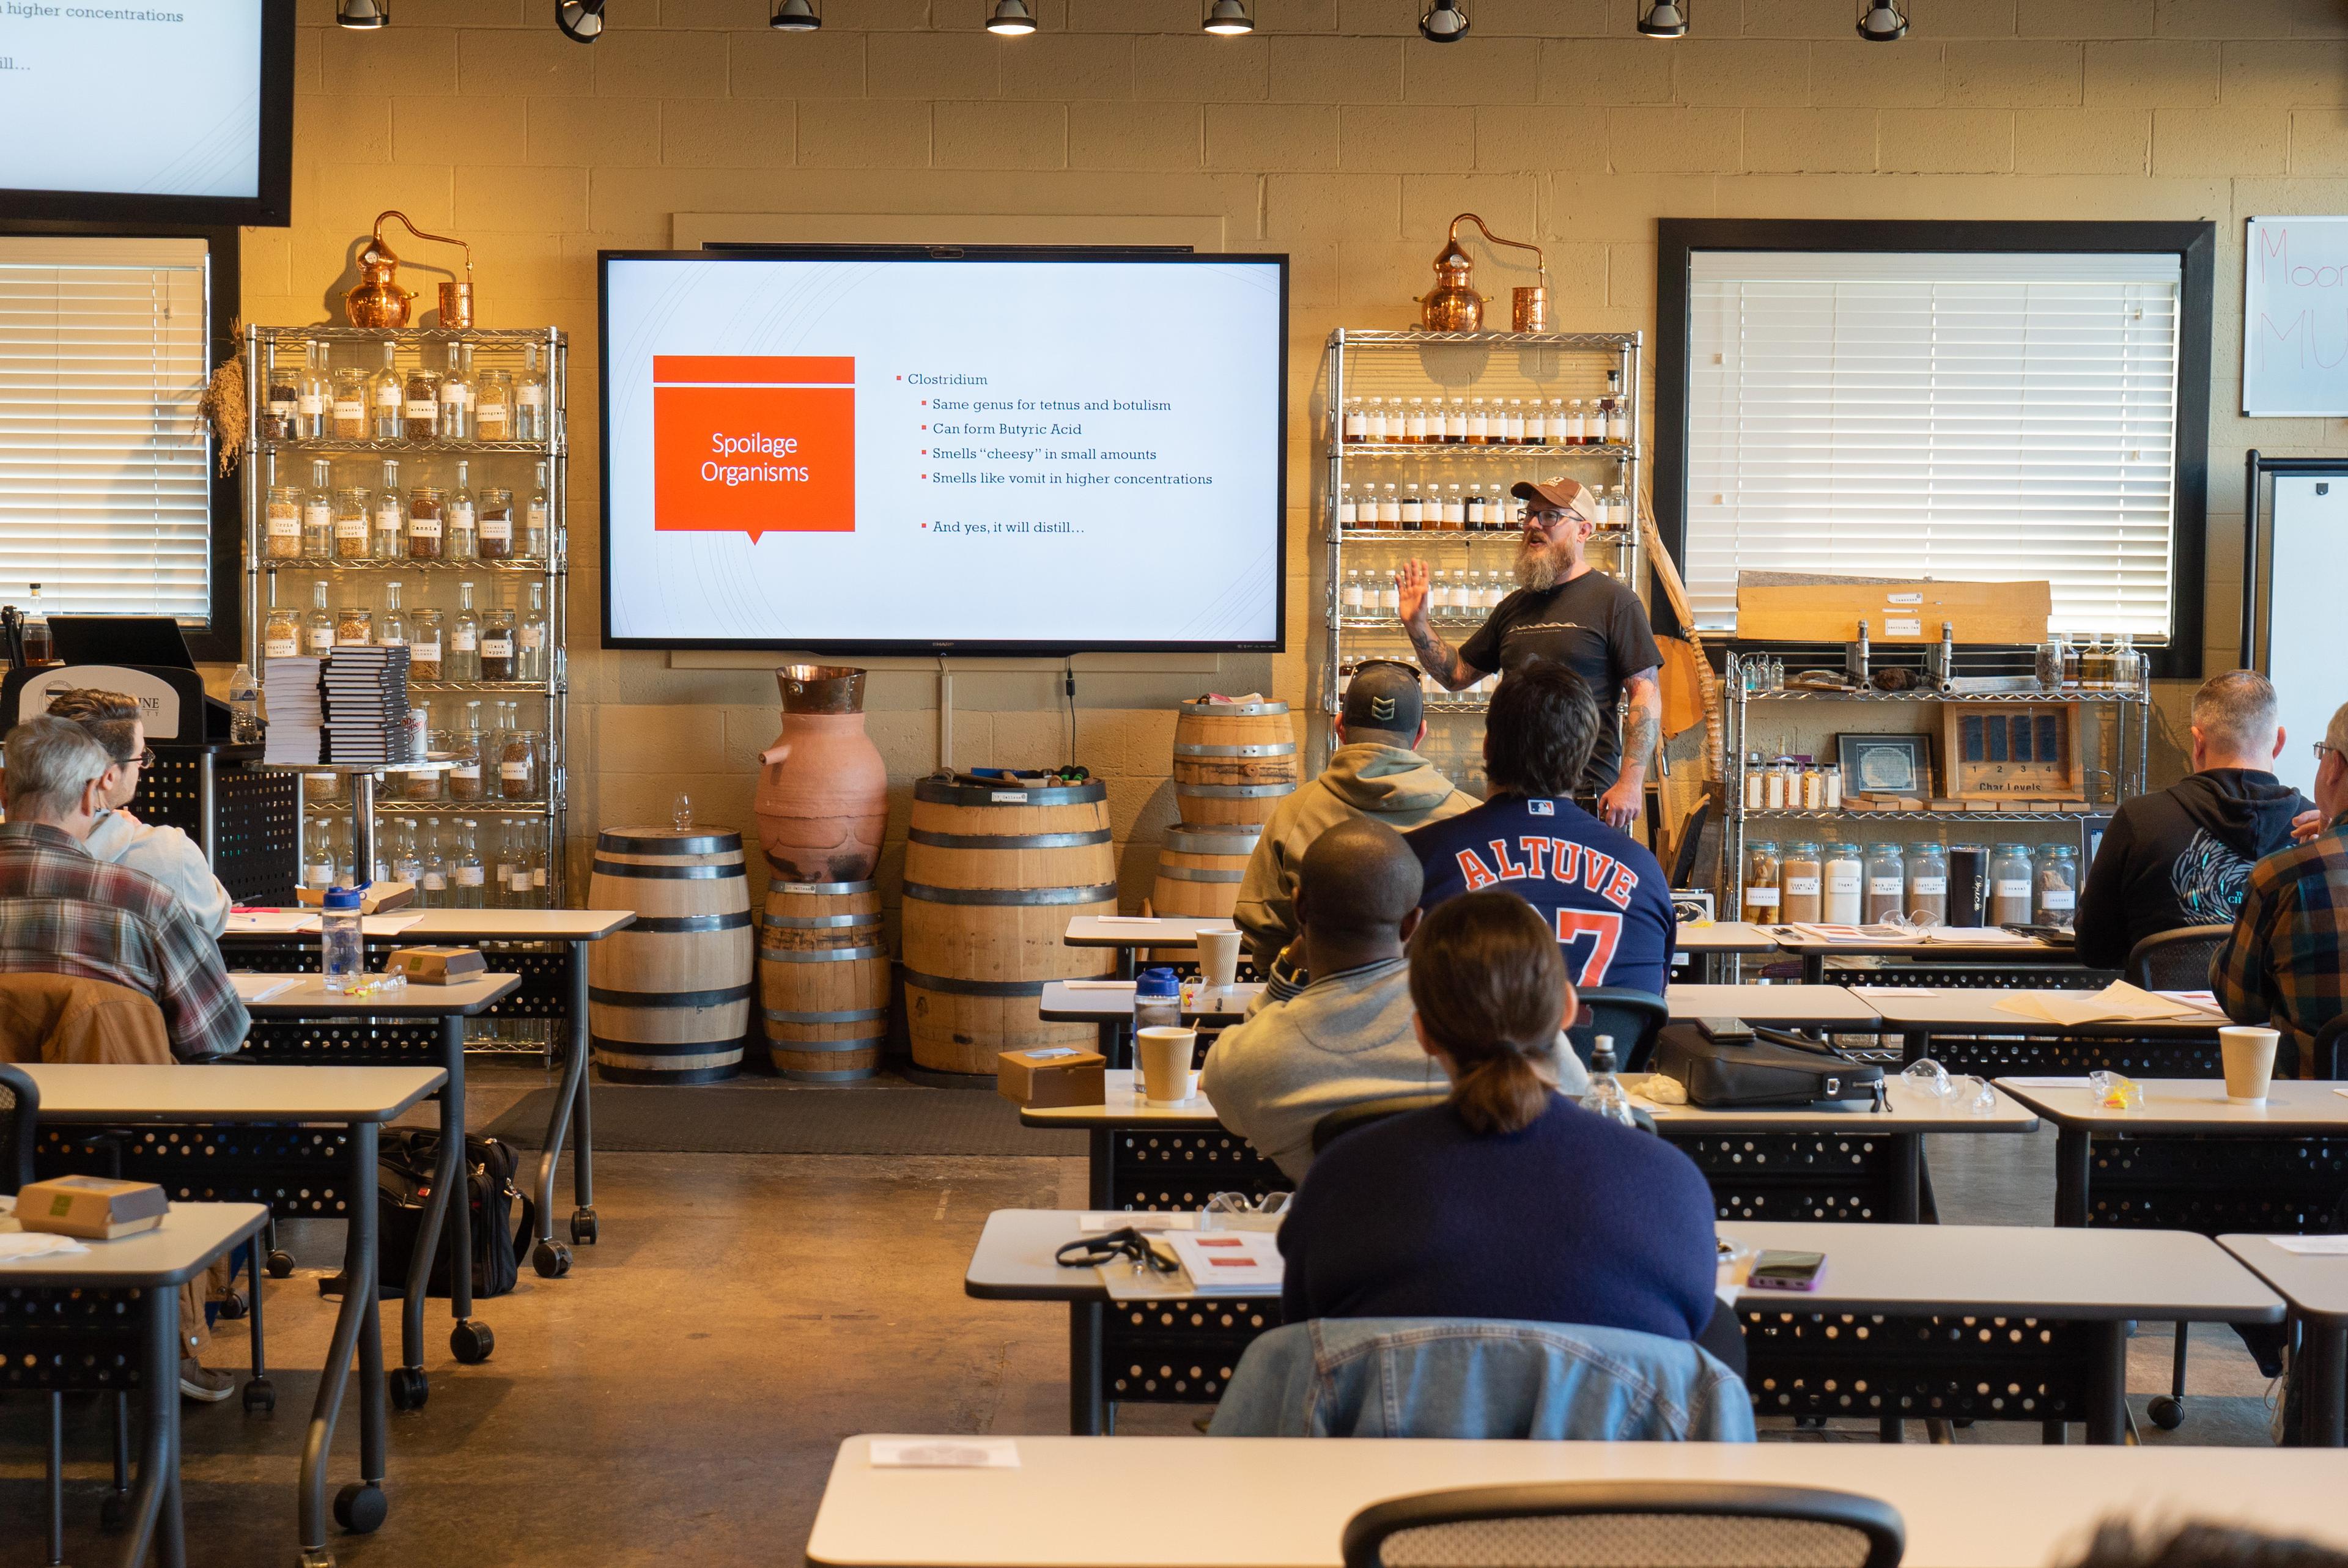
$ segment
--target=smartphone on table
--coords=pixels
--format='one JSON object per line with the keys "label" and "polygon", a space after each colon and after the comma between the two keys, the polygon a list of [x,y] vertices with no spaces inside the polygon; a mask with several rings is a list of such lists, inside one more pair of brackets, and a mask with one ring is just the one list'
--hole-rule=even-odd
{"label": "smartphone on table", "polygon": [[1773,1250],[1765,1250],[1755,1262],[1747,1284],[1755,1288],[1806,1291],[1814,1289],[1826,1259],[1823,1253]]}

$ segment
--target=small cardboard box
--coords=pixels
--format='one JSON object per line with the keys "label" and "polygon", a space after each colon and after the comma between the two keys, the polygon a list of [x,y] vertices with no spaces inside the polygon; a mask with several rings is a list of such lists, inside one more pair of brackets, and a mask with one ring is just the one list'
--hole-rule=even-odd
{"label": "small cardboard box", "polygon": [[157,1227],[168,1211],[169,1203],[162,1187],[151,1183],[120,1181],[74,1174],[30,1184],[20,1189],[15,1214],[24,1230],[63,1235],[84,1239],[111,1239]]}
{"label": "small cardboard box", "polygon": [[[361,915],[389,912],[407,907],[414,901],[416,886],[408,882],[376,881],[361,889],[360,910]],[[297,904],[309,908],[323,908],[324,889],[304,886],[296,887]]]}
{"label": "small cardboard box", "polygon": [[1106,1059],[1098,1053],[1068,1047],[1053,1047],[1003,1052],[998,1056],[998,1093],[1034,1110],[1104,1103]]}
{"label": "small cardboard box", "polygon": [[478,949],[454,947],[412,947],[394,949],[387,957],[386,972],[403,974],[411,983],[445,985],[461,983],[486,972],[486,959]]}

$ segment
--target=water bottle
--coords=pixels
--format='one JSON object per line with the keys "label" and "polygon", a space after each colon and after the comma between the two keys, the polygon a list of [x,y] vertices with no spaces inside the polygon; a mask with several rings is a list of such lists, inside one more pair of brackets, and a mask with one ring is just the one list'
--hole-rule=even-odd
{"label": "water bottle", "polygon": [[229,684],[229,702],[232,712],[232,743],[240,744],[257,743],[263,739],[260,713],[260,694],[255,679],[249,666],[241,663],[235,667]]}
{"label": "water bottle", "polygon": [[1136,1031],[1151,1027],[1179,1027],[1181,1023],[1179,979],[1171,967],[1155,967],[1143,971],[1136,980],[1133,1025]]}
{"label": "water bottle", "polygon": [[357,990],[365,970],[360,892],[355,889],[337,886],[325,891],[320,922],[323,984],[328,994],[342,994]]}
{"label": "water bottle", "polygon": [[1612,1036],[1597,1035],[1589,1069],[1589,1087],[1579,1102],[1581,1109],[1633,1128],[1637,1124],[1628,1097],[1617,1079],[1617,1065]]}

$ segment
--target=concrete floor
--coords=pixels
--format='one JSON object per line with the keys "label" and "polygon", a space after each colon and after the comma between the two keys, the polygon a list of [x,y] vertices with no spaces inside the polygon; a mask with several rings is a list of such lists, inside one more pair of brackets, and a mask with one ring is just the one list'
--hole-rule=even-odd
{"label": "concrete floor", "polygon": [[[518,1290],[476,1308],[498,1336],[492,1361],[458,1368],[448,1352],[446,1303],[427,1317],[428,1408],[391,1416],[390,1519],[374,1537],[334,1537],[346,1564],[787,1563],[798,1561],[838,1441],[860,1430],[1057,1433],[1066,1424],[1066,1313],[1053,1307],[970,1301],[961,1275],[986,1214],[998,1207],[1082,1205],[1081,1160],[609,1154],[597,1161],[601,1245],[582,1249],[570,1277],[541,1282],[525,1264]],[[268,1319],[278,1410],[250,1418],[235,1404],[185,1408],[185,1491],[191,1563],[238,1568],[294,1562],[297,1456],[333,1315],[311,1282],[339,1262],[339,1226],[287,1226],[301,1272],[272,1291]],[[2151,1324],[2131,1348],[2131,1385],[2146,1441],[2265,1444],[2264,1381],[2229,1330],[2196,1333],[2188,1421],[2170,1435],[2142,1420],[2144,1398],[2168,1387],[2170,1332]],[[1934,1139],[1931,1158],[1944,1217],[1952,1223],[2044,1224],[2052,1212],[2053,1135]],[[40,1448],[46,1430],[45,1400],[0,1402],[0,1568],[43,1563]],[[98,1400],[69,1401],[68,1562],[115,1562],[121,1544],[95,1523],[108,1473],[108,1420]],[[488,1067],[470,1074],[471,1124],[483,1124],[547,1078],[533,1068]],[[1128,1407],[1119,1423],[1127,1432],[1188,1433],[1202,1407]],[[1874,1441],[1871,1422],[1817,1432],[1765,1431],[1765,1440]],[[337,1431],[335,1484],[355,1477],[355,1403]],[[2036,1441],[2035,1427],[1983,1424],[1958,1434],[1960,1441]],[[232,1323],[207,1359],[234,1368],[244,1354],[241,1326]],[[386,1313],[386,1342],[396,1356],[396,1312]]]}

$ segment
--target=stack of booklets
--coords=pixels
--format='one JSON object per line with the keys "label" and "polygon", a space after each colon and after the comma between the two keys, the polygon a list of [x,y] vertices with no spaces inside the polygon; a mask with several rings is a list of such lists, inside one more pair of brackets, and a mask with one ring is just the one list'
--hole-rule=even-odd
{"label": "stack of booklets", "polygon": [[267,662],[264,689],[269,722],[265,754],[267,762],[282,764],[396,765],[422,760],[414,753],[407,721],[409,654],[406,646],[337,648],[324,658],[277,658]]}

